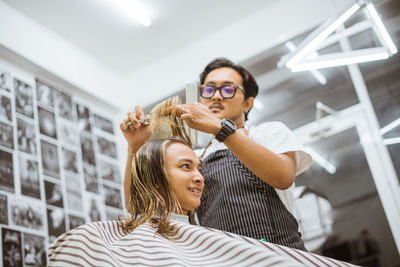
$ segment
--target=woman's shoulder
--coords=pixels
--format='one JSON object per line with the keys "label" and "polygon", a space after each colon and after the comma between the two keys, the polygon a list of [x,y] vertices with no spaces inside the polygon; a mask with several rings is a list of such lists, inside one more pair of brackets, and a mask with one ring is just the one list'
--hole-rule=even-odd
{"label": "woman's shoulder", "polygon": [[101,221],[91,222],[78,226],[74,228],[64,234],[77,232],[81,231],[85,231],[93,233],[98,233],[106,231],[114,231],[120,228],[121,224],[119,221],[115,220],[110,220],[106,221]]}
{"label": "woman's shoulder", "polygon": [[108,221],[100,221],[87,223],[83,225],[78,226],[75,228],[59,236],[53,243],[50,247],[51,248],[65,242],[81,240],[91,240],[102,239],[105,235],[110,233],[114,235],[122,235],[126,234],[122,229],[119,221],[113,220]]}

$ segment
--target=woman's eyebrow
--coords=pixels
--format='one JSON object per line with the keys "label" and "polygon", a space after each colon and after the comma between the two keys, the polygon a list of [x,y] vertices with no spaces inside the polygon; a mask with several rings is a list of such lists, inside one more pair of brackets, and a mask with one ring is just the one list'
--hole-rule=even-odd
{"label": "woman's eyebrow", "polygon": [[[183,162],[187,162],[191,164],[195,164],[195,161],[191,160],[193,159],[186,158],[182,158],[178,160],[178,164],[182,163]],[[202,169],[203,168],[202,163],[201,161],[196,161],[197,165],[198,170],[199,169]]]}
{"label": "woman's eyebrow", "polygon": [[188,162],[193,164],[193,160],[192,160],[188,158],[182,158],[177,161],[179,162]]}

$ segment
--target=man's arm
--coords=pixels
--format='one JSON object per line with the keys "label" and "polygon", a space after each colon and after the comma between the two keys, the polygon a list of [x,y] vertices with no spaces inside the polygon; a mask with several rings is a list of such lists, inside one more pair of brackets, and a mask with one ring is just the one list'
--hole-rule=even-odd
{"label": "man's arm", "polygon": [[236,131],[225,139],[224,143],[237,157],[241,162],[257,176],[272,187],[283,190],[288,188],[293,184],[296,170],[295,152],[289,152],[281,154],[277,154],[252,140],[248,137]]}
{"label": "man's arm", "polygon": [[[125,198],[130,195],[130,186],[129,186],[131,170],[133,156],[152,134],[148,126],[143,125],[139,120],[145,118],[145,114],[141,108],[137,106],[135,109],[135,113],[129,112],[128,111],[127,118],[122,121],[120,125],[120,128],[128,144],[128,153],[125,170],[124,178],[124,182]],[[132,123],[128,127],[127,125],[128,121]],[[125,199],[126,204],[127,203],[128,199]]]}
{"label": "man's arm", "polygon": [[[296,167],[295,156],[295,152],[289,152],[282,154],[277,154],[250,139],[249,137],[236,131],[224,140],[224,144],[237,156],[240,161],[256,175],[266,183],[275,188],[283,190],[289,188],[294,182]],[[190,127],[194,129],[215,135],[221,130],[221,121],[204,106],[198,103],[193,104],[177,105],[176,109],[180,116],[186,123]],[[182,106],[186,110],[190,110],[190,112],[181,113]]]}

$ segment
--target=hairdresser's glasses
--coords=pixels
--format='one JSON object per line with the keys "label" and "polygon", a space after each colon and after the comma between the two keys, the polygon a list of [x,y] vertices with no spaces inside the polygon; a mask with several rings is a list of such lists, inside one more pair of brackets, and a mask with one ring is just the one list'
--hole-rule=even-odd
{"label": "hairdresser's glasses", "polygon": [[223,85],[218,87],[209,85],[202,85],[198,88],[200,88],[200,97],[208,99],[212,98],[217,90],[219,91],[221,96],[225,99],[230,99],[234,97],[238,88],[239,89],[243,92],[243,95],[245,92],[243,88],[239,86],[235,85]]}

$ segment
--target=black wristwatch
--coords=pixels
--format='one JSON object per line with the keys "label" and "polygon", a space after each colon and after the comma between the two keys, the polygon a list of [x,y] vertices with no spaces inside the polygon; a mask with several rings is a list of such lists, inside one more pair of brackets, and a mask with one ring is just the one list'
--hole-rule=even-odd
{"label": "black wristwatch", "polygon": [[226,118],[224,118],[221,120],[221,124],[222,128],[221,129],[215,137],[219,142],[223,142],[227,137],[235,132],[237,128],[234,122]]}

